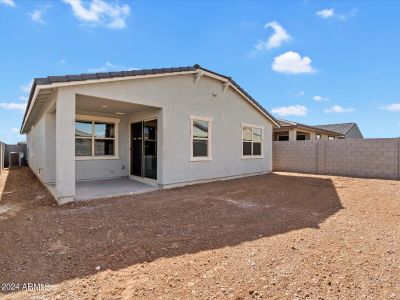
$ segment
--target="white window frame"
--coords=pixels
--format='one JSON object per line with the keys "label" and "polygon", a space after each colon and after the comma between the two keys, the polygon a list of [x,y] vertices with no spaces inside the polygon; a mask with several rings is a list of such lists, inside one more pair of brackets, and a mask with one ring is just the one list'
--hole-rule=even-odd
{"label": "white window frame", "polygon": [[[211,152],[212,146],[211,148],[212,142],[212,125],[213,119],[209,117],[190,115],[190,129],[191,133],[190,146],[190,161],[208,161],[212,160],[212,156]],[[200,157],[194,157],[193,154],[193,120],[204,121],[208,122],[208,137],[207,142],[208,140],[207,147],[207,152],[208,156]]]}
{"label": "white window frame", "polygon": [[[92,123],[92,137],[90,138],[92,142],[92,156],[75,156],[75,160],[106,160],[119,159],[119,146],[118,148],[119,142],[119,125],[120,119],[114,118],[96,116],[84,115],[76,115],[75,121],[84,121]],[[114,155],[95,156],[95,144],[96,136],[95,138],[94,126],[95,122],[101,122],[110,123],[114,124],[114,129],[115,137],[113,138],[114,142]],[[74,137],[75,140],[78,137]],[[101,139],[103,138],[96,138]]]}
{"label": "white window frame", "polygon": [[[257,159],[264,158],[264,130],[265,126],[263,126],[247,123],[243,123],[242,121],[241,126],[241,159]],[[252,140],[253,138],[253,129],[261,129],[261,155],[244,155],[243,152],[243,131],[244,127],[251,128],[252,130]],[[252,143],[252,151],[253,149],[253,140]]]}

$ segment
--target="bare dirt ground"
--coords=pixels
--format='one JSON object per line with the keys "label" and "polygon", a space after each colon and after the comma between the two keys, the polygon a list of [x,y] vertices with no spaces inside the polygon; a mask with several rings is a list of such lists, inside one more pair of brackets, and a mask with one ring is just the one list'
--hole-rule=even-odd
{"label": "bare dirt ground", "polygon": [[[153,192],[145,194],[92,201],[59,207],[27,167],[6,171],[0,178],[0,283],[4,290],[0,292],[0,298],[11,299],[247,299],[400,299],[400,181],[395,181],[279,173]],[[41,283],[51,285],[42,291],[25,291],[22,283]],[[6,283],[20,283],[20,287],[10,292]]]}

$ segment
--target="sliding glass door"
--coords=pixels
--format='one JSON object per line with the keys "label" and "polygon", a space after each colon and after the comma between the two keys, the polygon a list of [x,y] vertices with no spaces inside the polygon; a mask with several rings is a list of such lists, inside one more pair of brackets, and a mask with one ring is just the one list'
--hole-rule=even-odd
{"label": "sliding glass door", "polygon": [[132,123],[131,126],[131,175],[157,180],[157,119],[140,122]]}

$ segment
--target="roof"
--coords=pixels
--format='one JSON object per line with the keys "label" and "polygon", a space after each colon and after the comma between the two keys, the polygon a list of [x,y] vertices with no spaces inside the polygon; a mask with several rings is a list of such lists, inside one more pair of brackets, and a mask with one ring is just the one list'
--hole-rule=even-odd
{"label": "roof", "polygon": [[304,124],[296,122],[280,119],[278,119],[278,122],[281,128],[288,127],[301,127],[312,130],[320,132],[322,131],[322,132],[335,135],[339,135],[341,133],[332,130],[321,128],[317,128],[319,127]]}
{"label": "roof", "polygon": [[322,129],[336,132],[341,134],[344,135],[354,126],[357,124],[355,123],[337,123],[339,124],[335,124],[317,125],[313,126]]}
{"label": "roof", "polygon": [[230,77],[220,74],[202,67],[196,63],[194,66],[164,68],[148,69],[124,71],[81,74],[58,76],[50,76],[42,78],[34,78],[28,102],[21,127],[21,132],[22,132],[35,94],[35,90],[39,87],[57,84],[88,81],[125,77],[130,77],[163,74],[181,73],[188,72],[204,71],[224,79],[231,84],[274,123],[278,126],[278,121],[258,102]]}

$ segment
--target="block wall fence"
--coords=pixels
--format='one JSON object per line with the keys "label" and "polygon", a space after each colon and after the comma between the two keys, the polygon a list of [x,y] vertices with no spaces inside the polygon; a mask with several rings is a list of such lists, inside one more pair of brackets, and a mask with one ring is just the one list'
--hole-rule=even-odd
{"label": "block wall fence", "polygon": [[324,140],[290,141],[273,141],[273,167],[274,171],[298,172],[317,174],[337,175],[372,178],[395,179],[400,180],[400,138],[394,139],[358,139]]}

